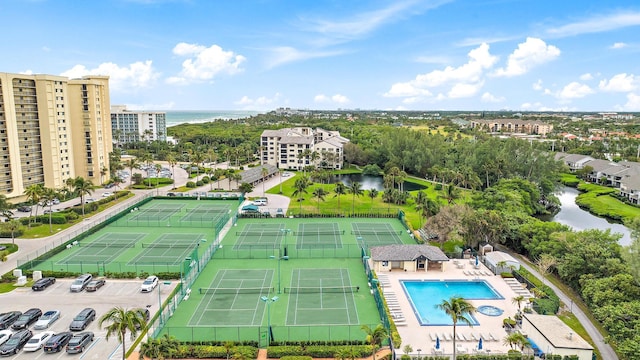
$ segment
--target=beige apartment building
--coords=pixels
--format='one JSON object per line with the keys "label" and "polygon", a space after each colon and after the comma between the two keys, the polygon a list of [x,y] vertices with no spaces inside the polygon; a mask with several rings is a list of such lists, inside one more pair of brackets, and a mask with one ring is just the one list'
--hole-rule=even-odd
{"label": "beige apartment building", "polygon": [[484,129],[485,131],[494,132],[515,133],[534,134],[544,136],[553,131],[553,125],[537,121],[513,119],[495,119],[493,120],[476,120],[470,121],[470,127],[473,128]]}
{"label": "beige apartment building", "polygon": [[39,74],[35,75],[0,73],[0,146],[2,150],[0,157],[0,193],[10,198],[20,197],[29,186],[36,184],[58,189],[64,187],[66,179],[81,176],[97,184],[104,182],[108,176],[109,154],[112,150],[109,107],[110,107],[108,77],[102,76],[89,76],[72,81],[65,77]]}

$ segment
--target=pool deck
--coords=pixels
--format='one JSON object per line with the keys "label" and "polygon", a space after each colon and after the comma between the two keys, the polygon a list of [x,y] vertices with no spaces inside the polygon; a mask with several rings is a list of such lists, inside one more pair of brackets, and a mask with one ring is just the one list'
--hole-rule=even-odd
{"label": "pool deck", "polygon": [[[403,325],[396,326],[402,339],[402,345],[397,351],[398,355],[403,355],[401,348],[408,344],[413,348],[414,354],[420,349],[420,354],[425,355],[434,354],[435,336],[439,337],[441,347],[444,355],[453,353],[453,342],[451,338],[453,333],[453,326],[422,326],[419,322],[400,282],[402,280],[485,280],[505,299],[493,300],[468,300],[476,307],[483,305],[493,305],[505,311],[501,316],[487,316],[479,313],[473,314],[480,324],[472,327],[457,325],[456,332],[464,335],[467,340],[456,340],[457,349],[465,348],[468,354],[473,354],[479,340],[473,340],[474,335],[476,339],[480,336],[484,337],[482,353],[487,353],[487,349],[492,353],[506,353],[510,348],[502,343],[507,334],[502,325],[503,318],[512,317],[517,313],[517,305],[512,304],[512,299],[518,295],[502,277],[494,275],[481,263],[478,270],[469,260],[458,260],[459,266],[450,261],[444,265],[444,271],[429,271],[407,272],[399,270],[378,273],[384,296],[390,304],[391,311],[394,316],[402,317],[406,320],[395,321]],[[463,272],[471,271],[481,272],[486,275],[467,275]]]}

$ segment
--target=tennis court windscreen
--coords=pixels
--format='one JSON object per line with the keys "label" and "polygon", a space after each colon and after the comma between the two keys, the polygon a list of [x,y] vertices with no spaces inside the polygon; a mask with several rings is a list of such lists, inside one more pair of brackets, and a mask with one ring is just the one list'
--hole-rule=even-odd
{"label": "tennis court windscreen", "polygon": [[244,288],[199,288],[199,293],[202,294],[268,294],[273,291],[273,287],[246,287]]}
{"label": "tennis court windscreen", "polygon": [[360,288],[359,286],[338,286],[334,287],[284,287],[284,293],[297,294],[325,293],[351,293],[358,292]]}

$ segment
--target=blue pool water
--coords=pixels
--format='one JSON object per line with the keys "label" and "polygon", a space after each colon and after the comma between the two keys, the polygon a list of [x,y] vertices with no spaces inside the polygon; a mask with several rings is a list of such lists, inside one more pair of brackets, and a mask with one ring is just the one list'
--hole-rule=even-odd
{"label": "blue pool water", "polygon": [[[401,281],[404,291],[408,298],[421,325],[454,325],[450,317],[443,311],[437,308],[438,305],[452,297],[461,297],[468,300],[496,300],[504,298],[484,280],[459,280],[437,281],[418,281],[405,280]],[[471,322],[475,325],[479,324],[476,318],[471,316]],[[456,325],[466,325],[461,322]]]}

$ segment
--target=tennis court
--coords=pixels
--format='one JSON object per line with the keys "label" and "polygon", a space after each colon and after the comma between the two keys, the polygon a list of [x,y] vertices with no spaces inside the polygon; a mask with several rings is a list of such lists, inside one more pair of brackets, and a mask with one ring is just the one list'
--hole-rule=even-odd
{"label": "tennis court", "polygon": [[274,274],[274,270],[266,269],[243,270],[239,269],[221,269],[207,287],[199,288],[198,292],[201,296],[196,310],[188,321],[188,325],[196,327],[202,326],[206,327],[216,323],[220,326],[258,326],[264,321],[264,306],[260,306],[262,296],[269,296],[273,291],[272,283]]}
{"label": "tennis court", "polygon": [[38,259],[32,262],[32,270],[83,272],[89,272],[95,275],[103,275],[107,272],[121,273],[126,272],[140,273],[181,272],[186,259],[190,257],[201,256],[207,248],[215,242],[218,230],[230,220],[233,208],[237,208],[238,201],[184,199],[176,200],[154,199],[129,210],[121,217],[107,224],[103,227],[70,244],[64,249],[46,259]]}
{"label": "tennis court", "polygon": [[272,223],[268,224],[247,224],[242,231],[236,232],[237,240],[234,246],[234,250],[267,249],[271,249],[278,248],[281,244],[286,234],[284,224],[278,223]]}
{"label": "tennis court", "polygon": [[348,269],[324,269],[294,269],[291,281],[291,287],[285,287],[282,292],[290,294],[286,321],[286,325],[292,326],[299,325],[359,325],[359,319],[355,303],[354,293],[359,291],[360,287],[352,283]]}
{"label": "tennis court", "polygon": [[388,223],[372,224],[368,222],[354,222],[350,224],[352,228],[351,234],[355,236],[359,244],[365,244],[370,247],[375,246],[397,244],[403,244],[401,237],[405,232],[402,230],[395,229]]}
{"label": "tennis court", "polygon": [[297,249],[311,249],[327,247],[328,248],[342,248],[342,241],[341,237],[346,231],[341,230],[338,223],[334,223],[320,222],[316,223],[312,222],[307,222],[298,224],[298,230],[296,233],[296,245]]}

